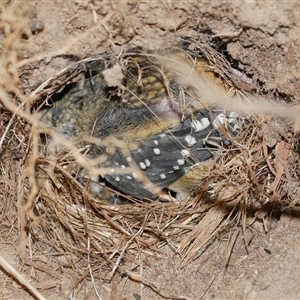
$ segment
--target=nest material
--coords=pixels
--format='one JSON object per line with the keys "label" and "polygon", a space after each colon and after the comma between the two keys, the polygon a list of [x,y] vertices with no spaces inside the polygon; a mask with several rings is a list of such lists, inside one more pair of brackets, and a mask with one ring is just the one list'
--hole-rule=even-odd
{"label": "nest material", "polygon": [[[123,205],[115,206],[94,198],[88,192],[86,188],[72,176],[78,171],[78,162],[84,167],[89,166],[89,160],[81,156],[74,145],[38,121],[36,115],[31,115],[27,106],[37,94],[50,95],[61,88],[81,71],[85,62],[97,60],[93,57],[65,70],[41,86],[27,99],[20,94],[10,90],[3,90],[4,97],[1,98],[1,149],[2,155],[0,176],[1,180],[0,191],[2,207],[2,216],[18,222],[18,229],[20,240],[20,254],[26,264],[36,269],[47,273],[60,280],[67,275],[74,288],[88,276],[111,280],[116,271],[127,270],[128,277],[135,277],[125,268],[130,263],[139,264],[137,257],[141,252],[149,254],[159,253],[163,256],[162,247],[166,245],[173,251],[181,256],[180,268],[185,266],[201,254],[205,249],[220,233],[232,228],[245,232],[248,225],[247,216],[263,218],[275,207],[292,206],[297,204],[293,194],[295,190],[299,191],[299,170],[291,162],[298,159],[296,153],[292,149],[299,149],[299,145],[292,135],[289,140],[284,137],[273,145],[267,143],[265,137],[269,128],[264,117],[252,116],[246,130],[236,138],[230,147],[219,150],[215,157],[215,166],[202,185],[188,201],[163,203],[159,202],[133,202]],[[49,155],[44,154],[40,138],[42,131],[58,139],[66,146],[65,150]],[[212,51],[210,61],[220,70],[229,67],[216,61]],[[52,264],[44,264],[43,257],[46,252]],[[27,257],[26,244],[33,255],[31,261]],[[61,274],[53,271],[54,267],[60,267],[64,270]],[[279,145],[292,148],[283,153]],[[291,190],[291,186],[298,182],[297,186]],[[224,76],[228,80],[228,71]],[[19,100],[11,95],[18,95]],[[273,135],[278,137],[278,131]]]}

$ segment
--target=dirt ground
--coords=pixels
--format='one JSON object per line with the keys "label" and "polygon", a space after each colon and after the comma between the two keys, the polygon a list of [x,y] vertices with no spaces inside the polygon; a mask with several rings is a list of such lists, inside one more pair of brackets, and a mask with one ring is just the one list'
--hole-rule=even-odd
{"label": "dirt ground", "polygon": [[[65,67],[68,62],[61,54],[73,54],[81,58],[107,51],[117,54],[122,50],[137,47],[152,50],[164,49],[176,44],[184,37],[194,37],[205,31],[210,31],[213,37],[226,45],[227,55],[233,65],[252,79],[258,90],[271,93],[276,97],[280,97],[291,103],[298,103],[300,96],[300,60],[299,56],[300,38],[300,3],[296,1],[174,1],[32,1],[27,14],[31,33],[25,36],[29,46],[24,54],[24,64],[21,76],[25,90],[27,93]],[[112,283],[96,282],[98,297],[90,282],[85,282],[81,289],[71,291],[66,280],[60,277],[60,284],[55,283],[51,286],[52,276],[39,279],[49,281],[49,288],[41,291],[46,299],[186,299],[298,299],[300,295],[300,256],[299,249],[300,245],[299,214],[286,212],[281,217],[268,219],[266,226],[268,233],[261,222],[256,223],[250,236],[248,250],[241,238],[237,240],[228,266],[224,266],[226,259],[227,240],[221,236],[197,259],[182,269],[178,267],[180,259],[171,251],[169,257],[158,253],[156,257],[139,257],[143,267],[140,275],[156,286],[159,293],[148,287],[130,280],[125,276],[117,276]],[[34,299],[4,273],[0,273],[0,294],[2,299]],[[11,244],[2,244],[1,255],[21,271],[15,245]],[[295,202],[299,202],[299,195],[295,195]],[[32,284],[38,286],[37,281]]]}

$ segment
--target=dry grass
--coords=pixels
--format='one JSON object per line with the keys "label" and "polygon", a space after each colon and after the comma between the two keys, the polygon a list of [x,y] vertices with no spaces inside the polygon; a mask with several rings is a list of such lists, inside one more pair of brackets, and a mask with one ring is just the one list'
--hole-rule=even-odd
{"label": "dry grass", "polygon": [[[148,255],[158,254],[163,258],[165,246],[181,256],[180,268],[185,266],[199,256],[214,239],[224,233],[228,238],[228,255],[224,262],[228,262],[234,242],[240,232],[247,241],[246,232],[255,217],[264,220],[272,211],[274,207],[292,206],[297,204],[292,196],[293,191],[287,191],[287,184],[299,182],[299,169],[292,169],[290,162],[294,155],[292,149],[287,156],[279,156],[263,141],[269,127],[264,115],[252,116],[246,130],[235,139],[230,147],[216,154],[215,167],[198,191],[188,201],[163,203],[157,202],[138,202],[134,201],[124,205],[114,206],[91,196],[83,185],[72,176],[78,172],[78,164],[86,169],[94,168],[94,163],[79,152],[75,145],[41,123],[36,114],[31,114],[31,108],[38,99],[37,94],[50,95],[58,89],[48,82],[29,96],[23,95],[19,78],[19,69],[25,62],[20,59],[23,50],[28,46],[28,42],[22,38],[26,24],[26,13],[12,5],[8,5],[1,8],[0,28],[4,31],[1,44],[0,71],[0,145],[1,157],[0,168],[1,232],[7,241],[12,240],[11,231],[18,232],[18,240],[13,240],[23,264],[37,271],[45,273],[59,281],[63,279],[71,282],[73,290],[86,279],[96,279],[111,280],[116,272],[125,272],[130,278],[143,282],[141,278],[137,279],[130,269],[130,264],[138,266],[141,253]],[[40,133],[47,133],[66,147],[59,152],[54,154],[46,154],[40,140]],[[55,78],[61,87],[78,72],[69,67]],[[211,61],[230,82],[231,76],[220,67],[224,65],[212,55]],[[278,166],[273,173],[268,164],[274,167],[275,163],[284,166],[284,172],[278,176]],[[299,142],[292,136],[289,144],[290,148],[299,149]],[[39,286],[47,288],[47,282],[42,282]],[[240,109],[250,113],[240,103]],[[298,121],[297,117],[292,117],[291,123]],[[273,181],[280,176],[276,186]],[[24,270],[30,277],[29,268]],[[263,105],[271,105],[266,100]],[[99,174],[103,170],[95,169]],[[295,188],[299,189],[299,183]]]}

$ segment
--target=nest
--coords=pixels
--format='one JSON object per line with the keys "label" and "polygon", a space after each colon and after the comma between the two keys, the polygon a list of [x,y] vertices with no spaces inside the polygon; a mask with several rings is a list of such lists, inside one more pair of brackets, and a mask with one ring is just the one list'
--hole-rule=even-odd
{"label": "nest", "polygon": [[[58,280],[70,280],[74,289],[84,280],[98,278],[110,281],[116,273],[122,273],[149,286],[140,276],[129,268],[130,264],[139,265],[138,257],[142,254],[147,256],[156,255],[163,257],[168,250],[181,256],[181,269],[194,260],[218,237],[225,234],[229,240],[228,253],[224,261],[228,262],[233,245],[238,233],[246,234],[254,220],[263,220],[277,210],[294,209],[298,204],[300,169],[296,163],[299,158],[299,143],[288,121],[277,118],[268,121],[265,115],[254,115],[250,117],[247,127],[226,149],[221,149],[216,153],[213,171],[208,174],[203,183],[187,201],[161,202],[142,202],[132,199],[124,205],[112,205],[89,194],[87,187],[76,180],[74,176],[78,171],[78,163],[85,168],[89,163],[89,159],[80,154],[75,145],[41,123],[31,110],[40,100],[40,96],[50,96],[60,89],[83,70],[86,63],[100,59],[93,57],[74,64],[46,82],[28,96],[24,96],[17,87],[18,78],[14,78],[15,86],[2,85],[1,95],[0,144],[2,158],[0,172],[1,217],[8,221],[2,222],[1,231],[8,234],[10,229],[10,224],[18,224],[16,229],[19,235],[19,254],[24,264],[52,276]],[[233,73],[229,73],[229,69],[207,45],[197,44],[201,51],[206,53],[215,68],[234,86],[237,81],[232,79]],[[46,133],[59,140],[65,147],[57,153],[47,155],[40,137],[40,133]]]}

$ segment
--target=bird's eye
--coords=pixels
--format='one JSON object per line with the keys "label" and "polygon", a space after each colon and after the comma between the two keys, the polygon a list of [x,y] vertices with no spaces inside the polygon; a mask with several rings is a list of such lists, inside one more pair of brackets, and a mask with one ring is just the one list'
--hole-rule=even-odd
{"label": "bird's eye", "polygon": [[137,89],[137,93],[140,94],[144,91],[143,90],[141,86],[138,86]]}

